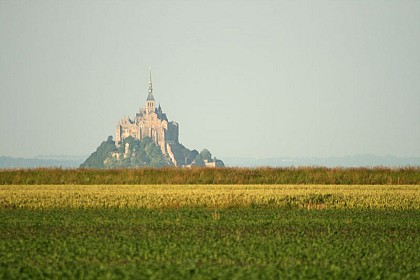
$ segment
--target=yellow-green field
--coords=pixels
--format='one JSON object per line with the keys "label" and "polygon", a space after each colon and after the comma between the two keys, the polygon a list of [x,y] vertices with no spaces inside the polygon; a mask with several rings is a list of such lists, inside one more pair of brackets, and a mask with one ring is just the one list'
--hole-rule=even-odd
{"label": "yellow-green field", "polygon": [[37,209],[60,208],[167,208],[194,207],[221,208],[258,206],[281,207],[294,207],[310,209],[338,209],[349,208],[372,209],[420,209],[420,185],[108,185],[5,185],[0,187],[0,208],[22,208]]}

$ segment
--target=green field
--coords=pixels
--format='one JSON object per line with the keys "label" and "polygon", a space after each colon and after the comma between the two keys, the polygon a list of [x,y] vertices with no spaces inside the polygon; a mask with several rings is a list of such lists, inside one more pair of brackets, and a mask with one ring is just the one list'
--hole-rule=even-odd
{"label": "green field", "polygon": [[410,185],[211,185],[6,185],[0,187],[0,279],[254,279],[420,279],[420,185]]}
{"label": "green field", "polygon": [[219,211],[207,209],[111,209],[107,208],[89,209],[10,210],[6,209],[1,210],[0,251],[0,277],[4,279],[87,278],[122,279],[126,278],[153,279],[253,279],[258,278],[305,279],[419,279],[420,213],[415,210],[326,210],[308,211],[303,209],[269,208],[227,208]]}
{"label": "green field", "polygon": [[359,185],[420,185],[420,167],[389,168],[385,167],[365,168],[336,168],[314,167],[298,167],[266,168],[144,168],[122,169],[71,169],[51,168],[29,169],[0,169],[0,185],[25,184],[40,185],[44,184],[83,185],[131,185],[135,184],[148,185],[160,185],[165,184],[169,185],[188,184],[305,184]]}

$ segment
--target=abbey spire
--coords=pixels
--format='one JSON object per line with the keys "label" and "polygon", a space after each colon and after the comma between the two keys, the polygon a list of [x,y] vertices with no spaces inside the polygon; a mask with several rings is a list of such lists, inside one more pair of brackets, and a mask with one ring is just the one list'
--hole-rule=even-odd
{"label": "abbey spire", "polygon": [[145,107],[148,114],[155,111],[155,100],[153,95],[153,91],[151,75],[151,66],[150,69],[149,78],[148,95],[146,101],[146,105]]}
{"label": "abbey spire", "polygon": [[152,83],[151,70],[151,66],[149,72],[149,77],[148,92],[147,100],[150,101],[148,100],[153,100],[154,102],[153,90]]}

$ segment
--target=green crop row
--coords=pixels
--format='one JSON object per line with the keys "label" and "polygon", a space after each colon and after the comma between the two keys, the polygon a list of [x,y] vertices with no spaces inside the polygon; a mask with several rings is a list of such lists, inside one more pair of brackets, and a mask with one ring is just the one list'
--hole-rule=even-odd
{"label": "green crop row", "polygon": [[0,279],[420,279],[420,234],[420,218],[418,210],[401,210],[389,209],[379,210],[351,209],[312,211],[293,208],[267,208],[249,207],[222,209],[189,208],[175,209],[117,209],[113,208],[32,210],[28,209],[0,209]]}
{"label": "green crop row", "polygon": [[420,167],[394,168],[353,168],[291,167],[289,168],[169,168],[115,169],[50,169],[46,168],[34,169],[6,169],[0,170],[0,185],[20,185],[60,184],[73,185],[126,184],[130,185],[137,184],[167,184],[171,185],[178,184],[321,184],[344,185],[397,185],[420,184]]}

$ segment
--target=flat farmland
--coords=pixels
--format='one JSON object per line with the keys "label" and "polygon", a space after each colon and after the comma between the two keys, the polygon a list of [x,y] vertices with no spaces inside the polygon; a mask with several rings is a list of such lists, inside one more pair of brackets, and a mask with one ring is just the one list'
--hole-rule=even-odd
{"label": "flat farmland", "polygon": [[420,279],[420,185],[2,185],[0,189],[0,278],[5,279],[240,279],[414,279]]}

